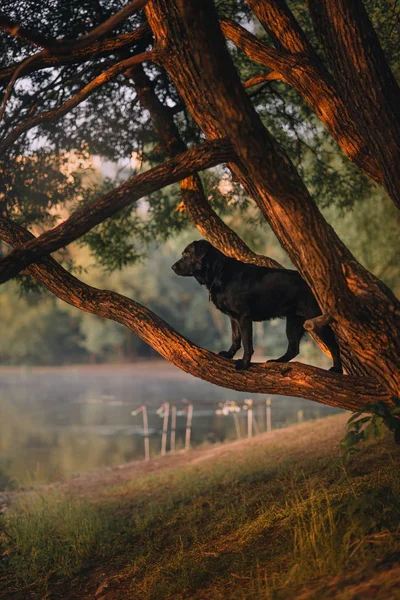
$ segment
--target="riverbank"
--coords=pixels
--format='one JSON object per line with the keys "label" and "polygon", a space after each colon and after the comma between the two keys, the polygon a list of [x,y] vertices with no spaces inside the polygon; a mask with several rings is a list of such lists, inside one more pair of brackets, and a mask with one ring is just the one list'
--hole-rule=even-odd
{"label": "riverbank", "polygon": [[346,470],[341,463],[338,442],[344,434],[347,415],[343,414],[305,423],[246,440],[191,451],[151,461],[132,463],[123,467],[83,475],[63,484],[53,485],[22,495],[3,515],[1,599],[72,600],[255,599],[358,598],[397,599],[400,582],[400,550],[398,512],[400,458],[398,449],[389,438],[362,449]]}

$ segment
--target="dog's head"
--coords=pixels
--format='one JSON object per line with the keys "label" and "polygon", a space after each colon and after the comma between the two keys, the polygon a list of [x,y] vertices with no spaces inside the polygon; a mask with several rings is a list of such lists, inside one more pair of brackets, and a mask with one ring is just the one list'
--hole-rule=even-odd
{"label": "dog's head", "polygon": [[195,276],[203,273],[206,256],[213,248],[212,244],[205,240],[201,240],[199,241],[194,241],[187,246],[182,253],[182,258],[172,265],[172,269],[177,275],[184,276]]}

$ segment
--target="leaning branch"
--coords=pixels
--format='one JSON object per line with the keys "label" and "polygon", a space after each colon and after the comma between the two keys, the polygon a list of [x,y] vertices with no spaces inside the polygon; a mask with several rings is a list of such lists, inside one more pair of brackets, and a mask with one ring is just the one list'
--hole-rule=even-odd
{"label": "leaning branch", "polygon": [[[90,82],[60,106],[54,109],[39,114],[27,119],[21,123],[6,136],[0,143],[0,156],[25,132],[40,124],[62,117],[86,99],[99,88],[121,73],[135,64],[149,60],[154,60],[156,54],[154,50],[141,53],[119,62],[114,65],[102,73]],[[0,112],[0,120],[1,120],[9,94],[7,90]]]}
{"label": "leaning branch", "polygon": [[143,8],[147,4],[148,0],[133,0],[125,6],[99,25],[78,39],[52,39],[46,38],[35,32],[27,29],[0,13],[0,28],[8,32],[11,36],[18,37],[26,41],[35,45],[40,46],[53,53],[64,53],[74,49],[82,48],[86,47],[96,40],[114,30],[118,25]]}
{"label": "leaning branch", "polygon": [[77,210],[64,222],[21,247],[14,250],[0,261],[0,284],[13,277],[32,263],[80,238],[97,225],[126,207],[131,205],[141,198],[182,179],[195,172],[207,169],[221,163],[234,161],[236,157],[230,143],[224,138],[203,143],[146,172],[133,177],[119,187],[98,199]]}
{"label": "leaning branch", "polygon": [[[350,410],[355,410],[366,404],[380,400],[390,403],[390,398],[373,379],[339,375],[314,367],[297,363],[279,363],[253,364],[248,371],[236,372],[234,361],[225,359],[195,345],[179,334],[153,312],[133,300],[114,292],[95,288],[84,283],[73,276],[64,269],[51,257],[46,257],[37,265],[31,265],[26,272],[62,300],[82,310],[123,324],[156,350],[163,357],[184,371],[219,386],[246,392],[275,394],[299,397]],[[5,219],[0,219],[0,238],[10,245],[25,247],[35,241],[32,235],[21,227]]]}
{"label": "leaning branch", "polygon": [[0,69],[0,81],[7,81],[17,73],[17,77],[21,77],[41,69],[53,67],[57,67],[96,59],[130,47],[139,40],[150,34],[149,24],[145,23],[132,31],[118,36],[96,41],[89,45],[83,48],[75,48],[63,53],[52,54],[46,51],[39,52],[32,56],[29,63],[25,60]]}
{"label": "leaning branch", "polygon": [[281,75],[281,79],[295,88],[319,117],[345,154],[361,169],[376,182],[382,183],[382,170],[367,146],[366,138],[357,128],[348,108],[336,88],[335,83],[324,65],[307,42],[304,35],[286,6],[283,0],[260,2],[256,0],[247,0],[262,24],[275,41],[279,49],[272,48],[235,22],[228,19],[219,20],[222,33],[245,53],[250,59],[264,65]]}
{"label": "leaning branch", "polygon": [[[254,253],[233,230],[229,228],[212,208],[206,197],[200,178],[197,173],[179,181],[184,208],[197,229],[205,237],[226,255],[249,263],[271,267],[281,267],[278,263],[271,258]],[[172,115],[171,110],[162,103],[155,92],[153,84],[141,65],[137,65],[125,73],[134,81],[136,91],[142,105],[150,114],[161,145],[171,158],[187,149],[181,137]]]}

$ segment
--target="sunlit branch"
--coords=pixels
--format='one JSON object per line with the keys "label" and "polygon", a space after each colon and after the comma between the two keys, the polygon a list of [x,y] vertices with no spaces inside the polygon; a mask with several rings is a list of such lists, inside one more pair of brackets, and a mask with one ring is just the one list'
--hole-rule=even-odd
{"label": "sunlit branch", "polygon": [[[149,60],[153,60],[156,56],[156,51],[150,50],[139,54],[117,63],[102,73],[90,82],[79,91],[60,106],[54,109],[41,113],[22,122],[3,139],[0,143],[0,156],[15,142],[18,137],[39,124],[53,120],[62,117],[86,99],[100,87],[135,64]],[[4,111],[7,100],[6,94],[0,114],[0,119]]]}
{"label": "sunlit branch", "polygon": [[35,45],[40,46],[53,53],[63,53],[72,49],[83,48],[89,45],[100,37],[109,33],[125,20],[143,8],[147,4],[148,0],[133,0],[115,13],[109,18],[81,37],[77,39],[51,39],[45,38],[34,32],[25,28],[19,24],[14,22],[4,15],[0,15],[0,27],[11,35],[15,36]]}
{"label": "sunlit branch", "polygon": [[124,208],[131,205],[141,198],[194,173],[226,162],[234,161],[236,157],[229,142],[225,138],[202,143],[188,150],[163,164],[130,179],[122,185],[74,212],[68,219],[56,227],[46,232],[25,247],[16,249],[0,261],[0,283],[9,279],[44,255],[52,253],[79,238],[97,225]]}
{"label": "sunlit branch", "polygon": [[[355,124],[346,105],[336,89],[334,81],[322,62],[307,42],[296,22],[286,19],[284,28],[280,22],[280,11],[276,8],[285,2],[265,2],[248,1],[256,15],[277,44],[279,49],[273,48],[236,23],[228,19],[220,19],[220,26],[224,35],[246,54],[250,59],[266,66],[281,74],[281,79],[295,88],[308,103],[327,128],[345,154],[360,168],[376,182],[382,183],[382,170],[373,155],[368,149],[366,140]],[[270,5],[275,7],[277,11],[274,18],[266,19],[265,14]]]}
{"label": "sunlit branch", "polygon": [[[181,196],[183,201],[181,210],[185,210],[198,231],[226,255],[249,263],[272,267],[280,267],[278,263],[271,258],[254,253],[232,229],[228,227],[212,208],[206,197],[200,178],[197,173],[180,181]],[[181,137],[170,109],[162,104],[155,92],[152,83],[140,64],[127,71],[126,75],[133,80],[139,98],[142,104],[149,112],[161,144],[171,158],[186,150],[186,146]]]}
{"label": "sunlit branch", "polygon": [[243,84],[246,89],[259,84],[270,81],[282,80],[284,81],[282,74],[276,71],[273,71],[269,73],[265,73],[254,76],[250,78]]}
{"label": "sunlit branch", "polygon": [[281,63],[280,61],[284,58],[284,53],[278,51],[257,38],[257,37],[240,25],[229,19],[220,19],[220,26],[224,35],[245,53],[251,59],[259,63],[278,71]]}
{"label": "sunlit branch", "polygon": [[[89,286],[70,274],[51,257],[44,257],[39,265],[32,265],[25,271],[60,299],[81,310],[123,324],[156,350],[159,354],[184,371],[211,383],[231,389],[255,393],[276,394],[300,397],[337,407],[353,410],[378,399],[390,403],[390,398],[380,387],[374,379],[340,375],[314,367],[297,363],[277,363],[253,364],[248,371],[236,371],[234,361],[225,359],[195,345],[179,334],[157,315],[142,305],[118,293]],[[34,238],[27,230],[5,219],[0,219],[0,238],[9,244],[14,246],[31,244]]]}
{"label": "sunlit branch", "polygon": [[73,48],[63,53],[52,54],[46,51],[41,51],[31,57],[29,64],[26,59],[20,62],[6,67],[0,70],[0,81],[5,80],[9,80],[18,71],[18,77],[24,76],[41,69],[45,68],[62,66],[95,59],[130,47],[139,40],[150,34],[150,28],[146,22],[132,31],[118,36],[96,41],[88,46],[81,48]]}

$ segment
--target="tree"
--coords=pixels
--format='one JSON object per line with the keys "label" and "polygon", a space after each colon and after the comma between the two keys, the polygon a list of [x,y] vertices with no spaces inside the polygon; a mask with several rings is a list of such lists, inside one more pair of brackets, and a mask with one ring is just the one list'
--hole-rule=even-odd
{"label": "tree", "polygon": [[[18,158],[32,150],[32,128],[50,141],[55,149],[99,144],[90,129],[96,130],[105,154],[113,144],[97,129],[94,120],[103,111],[108,114],[108,124],[118,122],[121,101],[125,107],[137,101],[150,115],[159,143],[150,158],[159,163],[99,197],[81,204],[66,220],[35,238],[13,216],[5,188],[0,199],[4,207],[0,225],[0,238],[15,248],[0,263],[0,282],[4,282],[23,270],[63,300],[87,312],[123,323],[170,361],[189,373],[220,385],[240,390],[300,396],[353,410],[378,399],[389,403],[399,395],[400,305],[393,292],[355,259],[322,215],[316,203],[287,152],[261,120],[259,112],[268,112],[268,101],[259,109],[261,91],[251,97],[245,88],[278,80],[301,96],[285,108],[301,105],[311,121],[314,112],[351,163],[371,180],[383,186],[395,205],[400,208],[400,91],[362,0],[309,0],[305,18],[312,21],[316,37],[299,24],[306,8],[293,1],[291,10],[285,0],[257,0],[221,2],[219,17],[211,0],[134,0],[117,10],[118,2],[89,2],[88,12],[72,19],[59,4],[55,22],[43,7],[42,19],[21,8],[30,9],[30,2],[18,2],[0,17],[0,25],[7,35],[9,63],[0,70],[0,81],[4,82],[2,139],[3,171],[18,169]],[[226,162],[232,176],[259,208],[289,257],[313,291],[327,320],[339,339],[346,375],[338,375],[299,363],[254,365],[247,371],[235,372],[234,364],[190,343],[147,308],[119,294],[90,287],[63,269],[50,254],[77,240],[142,198],[178,181],[183,209],[201,233],[227,255],[260,265],[279,266],[272,258],[255,254],[221,219],[210,204],[198,172]],[[228,51],[226,38],[262,67],[262,72],[241,83],[236,50]],[[126,126],[142,135],[142,154],[153,139],[141,108]],[[119,128],[108,136],[115,137],[115,155],[137,150],[139,134],[131,139]],[[259,38],[223,12],[242,19],[252,11],[267,34]],[[107,84],[112,87],[107,96],[96,93]],[[318,323],[308,323],[318,339]],[[87,24],[89,11],[98,25]],[[27,76],[30,85],[16,85]],[[311,133],[306,141],[313,145]]]}

